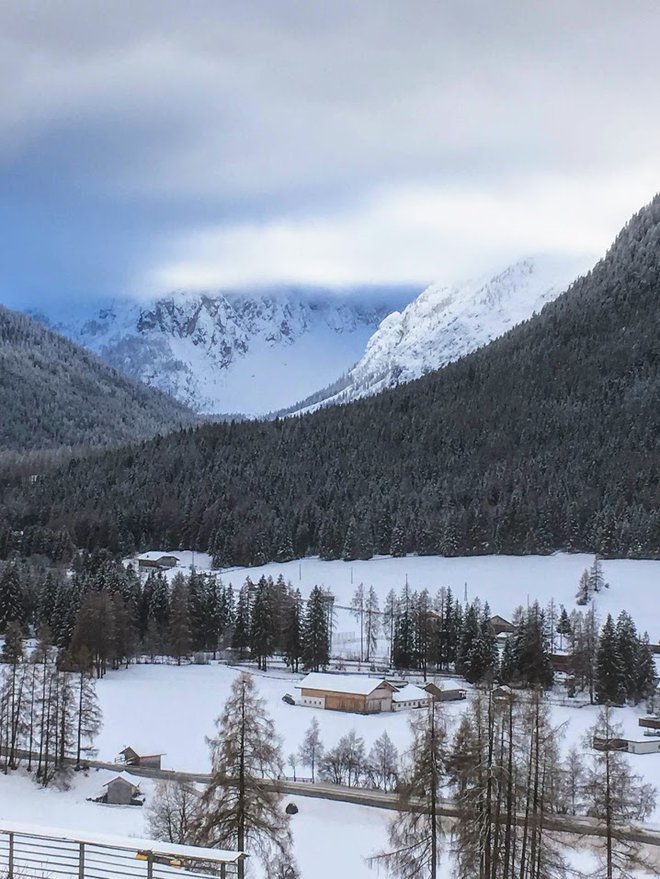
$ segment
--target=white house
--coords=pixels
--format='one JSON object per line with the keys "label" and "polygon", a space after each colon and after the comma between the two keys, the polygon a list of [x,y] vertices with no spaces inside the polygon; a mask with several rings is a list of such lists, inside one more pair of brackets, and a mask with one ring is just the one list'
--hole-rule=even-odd
{"label": "white house", "polygon": [[433,697],[430,693],[418,686],[409,683],[396,691],[392,696],[392,707],[394,711],[424,707],[429,705],[433,701]]}

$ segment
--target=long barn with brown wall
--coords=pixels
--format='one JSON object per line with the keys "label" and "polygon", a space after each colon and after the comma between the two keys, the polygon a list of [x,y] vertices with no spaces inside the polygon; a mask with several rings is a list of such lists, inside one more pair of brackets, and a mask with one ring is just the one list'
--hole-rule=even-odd
{"label": "long barn with brown wall", "polygon": [[339,675],[319,673],[310,673],[295,686],[300,692],[298,704],[306,706],[346,712],[368,714],[392,711],[392,695],[397,689],[384,679],[373,678],[356,675]]}

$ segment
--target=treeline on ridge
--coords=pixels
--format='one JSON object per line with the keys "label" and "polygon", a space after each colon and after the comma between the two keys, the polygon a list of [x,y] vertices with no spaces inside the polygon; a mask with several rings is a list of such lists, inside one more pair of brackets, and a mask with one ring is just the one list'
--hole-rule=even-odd
{"label": "treeline on ridge", "polygon": [[660,196],[627,224],[604,259],[540,314],[488,346],[438,372],[375,397],[299,417],[274,421],[207,425],[101,455],[73,460],[55,475],[3,490],[0,524],[0,551],[51,555],[51,544],[124,553],[156,546],[210,550],[217,564],[253,565],[317,553],[323,558],[366,559],[375,554],[546,553],[557,550],[594,552],[604,556],[657,557],[660,546],[657,457],[659,392],[657,335],[660,280]]}

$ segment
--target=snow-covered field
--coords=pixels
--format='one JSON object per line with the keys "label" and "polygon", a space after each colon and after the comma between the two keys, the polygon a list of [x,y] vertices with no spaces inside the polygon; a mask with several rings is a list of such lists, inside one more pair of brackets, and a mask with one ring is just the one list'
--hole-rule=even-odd
{"label": "snow-covered field", "polygon": [[[219,572],[225,581],[239,587],[248,576],[255,581],[263,575],[277,578],[280,574],[306,597],[314,585],[324,585],[335,595],[337,605],[348,606],[358,584],[373,586],[382,603],[391,588],[398,592],[407,581],[412,589],[429,589],[432,595],[441,587],[450,587],[458,599],[488,601],[492,612],[509,618],[517,606],[538,600],[544,606],[553,598],[557,604],[564,604],[569,612],[575,608],[575,597],[581,573],[593,563],[593,555],[558,553],[550,556],[487,556],[448,558],[436,556],[376,557],[367,561],[323,561],[316,557],[252,568],[228,568]],[[652,641],[660,643],[660,561],[623,559],[603,561],[604,577],[611,587],[595,597],[595,608],[603,621],[607,613],[617,615],[623,608],[630,613],[641,631],[647,630]],[[337,610],[333,637],[333,647],[356,644],[359,627],[354,617],[347,611]],[[211,558],[206,554],[173,551],[181,560],[181,566],[169,572],[170,577],[178,570],[189,568],[192,561],[199,570],[211,570]]]}
{"label": "snow-covered field", "polygon": [[[378,875],[367,867],[365,859],[385,845],[389,813],[368,807],[303,798],[288,797],[286,802],[295,802],[300,812],[292,818],[296,859],[302,871],[303,879],[334,879],[338,876],[354,879],[366,879]],[[35,826],[56,827],[68,830],[101,832],[126,837],[148,837],[144,809],[132,806],[110,806],[89,802],[87,798],[98,796],[102,791],[102,785],[113,776],[110,772],[100,770],[75,776],[70,790],[40,789],[23,773],[0,778],[0,827],[3,820],[28,823]],[[140,787],[148,803],[153,791],[153,783],[146,779],[140,779]],[[255,869],[255,879],[261,878],[261,872]]]}
{"label": "snow-covered field", "polygon": [[[517,605],[538,599],[545,604],[552,598],[572,610],[580,572],[592,562],[591,556],[562,554],[549,557],[492,557],[449,559],[431,557],[379,558],[364,562],[325,562],[315,559],[221,572],[224,579],[238,585],[247,577],[282,574],[305,594],[317,583],[333,589],[339,603],[348,603],[357,583],[373,585],[381,598],[408,581],[412,588],[451,586],[459,598],[489,600],[492,610],[508,617]],[[214,722],[239,670],[215,663],[206,666],[140,665],[107,674],[97,685],[105,726],[96,743],[101,758],[113,760],[124,745],[133,744],[165,752],[164,766],[184,770],[209,771],[209,756],[205,737],[214,734]],[[385,845],[388,813],[365,807],[293,797],[301,812],[293,818],[296,852],[305,879],[333,879],[338,875],[359,879],[379,875],[368,867],[364,859]],[[0,819],[140,836],[145,834],[143,810],[130,807],[104,807],[85,800],[99,793],[109,774],[101,771],[75,777],[75,786],[68,792],[38,789],[25,776],[0,776]],[[284,693],[293,693],[296,676],[282,669],[256,676],[258,689],[283,741],[284,757],[296,750],[313,716],[318,719],[324,744],[331,748],[342,735],[355,728],[369,747],[385,729],[401,752],[409,744],[408,712],[368,716],[351,715],[288,705],[281,700]],[[604,571],[611,588],[595,597],[599,615],[626,608],[655,641],[660,640],[660,603],[655,599],[660,585],[660,562],[620,560],[604,562]],[[560,694],[554,695],[552,709],[555,723],[564,727],[564,748],[581,741],[598,714],[596,706],[570,707],[560,703]],[[660,788],[660,753],[630,757],[633,769]],[[637,720],[644,709],[615,709],[629,737],[641,738]],[[464,703],[445,703],[449,724],[453,727],[464,708]],[[198,568],[210,568],[210,558],[196,553],[194,561]],[[660,828],[660,808],[650,822]],[[192,564],[192,553],[182,556],[184,566]],[[152,787],[146,781],[141,785],[148,797]],[[298,766],[298,775],[306,775],[305,767]],[[453,874],[447,865],[443,879]],[[347,613],[347,625],[356,626]]]}

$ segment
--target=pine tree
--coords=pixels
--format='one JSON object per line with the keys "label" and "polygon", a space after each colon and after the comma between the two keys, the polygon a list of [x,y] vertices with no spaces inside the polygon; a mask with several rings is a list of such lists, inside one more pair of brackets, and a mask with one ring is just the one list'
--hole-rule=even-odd
{"label": "pine tree", "polygon": [[650,645],[648,633],[645,631],[638,644],[638,661],[635,679],[635,690],[634,699],[636,703],[641,699],[647,698],[654,692],[656,684],[656,671],[653,651]]}
{"label": "pine tree", "polygon": [[232,640],[232,648],[238,652],[239,658],[245,658],[250,642],[251,612],[251,583],[248,579],[241,588],[238,597],[236,604],[235,616]]}
{"label": "pine tree", "polygon": [[620,663],[622,690],[619,701],[624,702],[628,699],[634,702],[638,702],[637,689],[637,675],[639,662],[640,642],[635,624],[629,614],[622,610],[617,619],[616,628],[616,649]]}
{"label": "pine tree", "polygon": [[305,668],[311,671],[318,671],[328,665],[330,658],[330,646],[328,616],[328,598],[320,586],[314,586],[307,603],[303,629],[303,659]]}
{"label": "pine tree", "polygon": [[557,634],[560,636],[560,649],[564,649],[564,638],[570,639],[572,632],[571,622],[565,607],[561,604],[559,618],[556,629]]}
{"label": "pine tree", "polygon": [[256,660],[260,670],[266,671],[268,660],[275,652],[277,636],[276,625],[276,609],[274,599],[274,585],[271,578],[261,577],[255,589],[250,620],[250,633],[249,640],[251,657]]}
{"label": "pine tree", "polygon": [[0,633],[5,633],[9,623],[14,622],[23,627],[25,623],[25,600],[18,566],[13,562],[4,567],[0,574]]}
{"label": "pine tree", "polygon": [[596,656],[595,689],[596,701],[600,704],[614,703],[619,704],[625,702],[626,694],[625,673],[618,650],[618,637],[612,617],[609,613],[601,631]]}
{"label": "pine tree", "polygon": [[178,573],[173,579],[169,605],[169,618],[168,635],[169,651],[176,660],[180,666],[182,657],[189,656],[192,648],[193,634],[191,619],[188,584],[182,574]]}
{"label": "pine tree", "polygon": [[[275,863],[291,866],[293,876],[292,838],[288,818],[281,806],[281,796],[272,785],[264,784],[264,778],[274,782],[283,772],[282,753],[272,720],[267,715],[264,702],[257,694],[252,676],[243,672],[233,683],[222,713],[216,721],[217,735],[209,741],[212,760],[212,777],[201,798],[197,840],[204,845],[248,852],[261,861],[267,869]],[[238,863],[238,878],[245,879],[245,862]]]}
{"label": "pine tree", "polygon": [[300,590],[289,594],[284,622],[283,639],[283,653],[286,662],[294,672],[298,672],[300,662],[303,656],[304,635],[303,630],[303,605]]}

